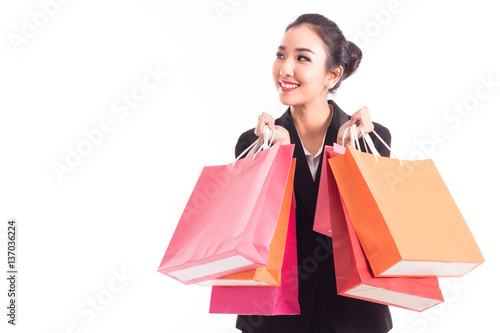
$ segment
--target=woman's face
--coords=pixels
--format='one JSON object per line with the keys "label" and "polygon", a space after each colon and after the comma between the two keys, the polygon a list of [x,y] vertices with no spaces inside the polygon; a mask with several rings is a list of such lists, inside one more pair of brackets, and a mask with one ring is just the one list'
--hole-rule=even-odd
{"label": "woman's face", "polygon": [[306,24],[303,24],[290,29],[285,33],[277,52],[277,56],[272,69],[273,78],[281,101],[284,105],[303,105],[313,101],[318,98],[326,99],[327,90],[324,85],[329,82],[337,82],[330,80],[336,77],[331,74],[327,74],[325,66],[327,57],[323,42],[319,36]]}

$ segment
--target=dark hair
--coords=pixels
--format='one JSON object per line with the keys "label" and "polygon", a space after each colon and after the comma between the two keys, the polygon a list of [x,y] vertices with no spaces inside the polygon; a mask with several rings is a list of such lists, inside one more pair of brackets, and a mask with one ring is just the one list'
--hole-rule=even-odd
{"label": "dark hair", "polygon": [[343,74],[337,83],[329,92],[335,91],[340,85],[342,81],[354,73],[358,67],[362,57],[362,51],[354,43],[347,41],[337,24],[324,16],[319,14],[303,14],[285,28],[285,32],[294,27],[304,24],[310,25],[311,27],[323,41],[327,55],[326,66],[326,70],[330,71],[339,66],[343,66]]}

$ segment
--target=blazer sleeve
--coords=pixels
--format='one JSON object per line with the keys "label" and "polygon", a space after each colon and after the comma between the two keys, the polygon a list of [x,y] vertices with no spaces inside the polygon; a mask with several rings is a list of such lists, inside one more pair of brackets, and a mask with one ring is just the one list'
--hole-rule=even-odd
{"label": "blazer sleeve", "polygon": [[[385,127],[379,124],[374,122],[374,129],[385,142],[390,148],[391,146],[391,134],[388,128]],[[378,137],[377,137],[372,133],[369,134],[374,144],[376,149],[377,149],[381,156],[390,157],[391,153],[389,149],[382,143]]]}
{"label": "blazer sleeve", "polygon": [[254,130],[253,128],[241,134],[239,138],[235,147],[235,158],[239,156],[242,152],[258,139],[258,136],[254,134]]}

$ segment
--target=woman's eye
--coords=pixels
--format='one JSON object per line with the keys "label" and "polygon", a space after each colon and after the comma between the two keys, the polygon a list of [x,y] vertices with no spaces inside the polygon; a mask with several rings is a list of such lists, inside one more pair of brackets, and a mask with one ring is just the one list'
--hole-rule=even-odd
{"label": "woman's eye", "polygon": [[276,54],[277,58],[282,59],[284,59],[284,55],[282,53],[278,52]]}
{"label": "woman's eye", "polygon": [[300,61],[310,61],[310,59],[304,56],[300,55],[297,59]]}

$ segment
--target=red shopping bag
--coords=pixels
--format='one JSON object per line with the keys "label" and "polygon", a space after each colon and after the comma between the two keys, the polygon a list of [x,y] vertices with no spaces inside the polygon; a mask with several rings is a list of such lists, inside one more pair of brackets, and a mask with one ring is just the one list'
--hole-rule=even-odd
{"label": "red shopping bag", "polygon": [[211,299],[209,313],[216,313],[256,315],[291,315],[300,314],[300,310],[298,300],[298,279],[296,239],[295,210],[292,198],[290,209],[285,251],[282,270],[281,286],[255,286],[251,287],[247,286],[240,287],[230,286],[216,286],[212,287]]}
{"label": "red shopping bag", "polygon": [[294,145],[282,145],[280,141],[270,148],[227,165],[204,167],[174,233],[159,267],[158,271],[186,284],[198,283],[207,280],[268,265],[269,248],[277,223],[292,160]]}
{"label": "red shopping bag", "polygon": [[199,285],[216,286],[257,286],[261,285],[274,286],[280,286],[284,256],[285,252],[288,226],[290,218],[290,207],[292,198],[295,167],[295,159],[293,159],[290,169],[285,192],[276,228],[270,246],[269,260],[267,266],[239,273],[233,274],[212,280],[205,281],[198,283]]}
{"label": "red shopping bag", "polygon": [[340,211],[344,218],[332,217],[331,221],[334,261],[338,294],[341,295],[383,304],[399,307],[416,311],[422,311],[445,301],[439,287],[439,283],[437,277],[374,277],[355,232],[344,204],[340,199],[332,209]]}
{"label": "red shopping bag", "polygon": [[483,263],[484,259],[465,221],[432,160],[404,161],[402,167],[397,159],[379,156],[376,161],[372,154],[364,153],[348,147],[345,154],[333,157],[329,162],[358,237],[375,276],[461,276]]}
{"label": "red shopping bag", "polygon": [[313,230],[330,237],[332,236],[331,223],[331,216],[334,216],[338,218],[343,218],[342,210],[333,209],[340,200],[338,188],[328,162],[329,159],[335,156],[341,155],[345,153],[345,147],[334,143],[333,146],[325,146],[324,151],[319,185],[316,209],[314,221]]}

